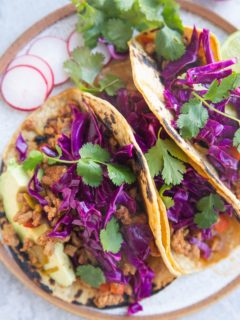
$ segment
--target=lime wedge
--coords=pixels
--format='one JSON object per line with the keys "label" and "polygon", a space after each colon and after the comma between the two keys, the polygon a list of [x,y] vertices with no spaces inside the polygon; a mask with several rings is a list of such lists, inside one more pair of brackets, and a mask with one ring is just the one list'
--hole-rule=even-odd
{"label": "lime wedge", "polygon": [[[230,35],[227,39],[223,44],[221,48],[221,51],[222,59],[230,59],[235,57],[239,58],[240,56],[240,30],[239,30]],[[239,72],[240,72],[240,59],[239,62],[231,67],[234,71]]]}

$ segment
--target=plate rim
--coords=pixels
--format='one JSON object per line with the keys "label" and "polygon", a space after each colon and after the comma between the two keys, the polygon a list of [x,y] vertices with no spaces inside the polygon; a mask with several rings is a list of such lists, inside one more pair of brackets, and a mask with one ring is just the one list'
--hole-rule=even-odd
{"label": "plate rim", "polygon": [[[16,263],[4,247],[2,243],[0,243],[0,260],[13,275],[36,294],[46,300],[50,303],[66,311],[76,315],[85,317],[87,319],[94,320],[99,319],[103,320],[112,319],[129,319],[129,316],[121,315],[113,315],[99,312],[99,311],[83,306],[70,304],[45,292],[40,288],[31,280],[27,276]],[[75,8],[71,3],[56,10],[39,20],[19,36],[9,47],[0,58],[0,74],[4,72],[10,62],[22,48],[41,32],[57,22],[76,13]],[[131,319],[138,320],[169,320],[178,318],[198,311],[214,303],[228,294],[238,287],[240,284],[240,275],[239,275],[221,289],[205,298],[193,304],[173,311],[147,316],[132,316]],[[231,33],[237,30],[237,28],[222,17],[206,8],[187,0],[177,0],[181,8],[192,13],[202,17],[219,27],[227,33]]]}

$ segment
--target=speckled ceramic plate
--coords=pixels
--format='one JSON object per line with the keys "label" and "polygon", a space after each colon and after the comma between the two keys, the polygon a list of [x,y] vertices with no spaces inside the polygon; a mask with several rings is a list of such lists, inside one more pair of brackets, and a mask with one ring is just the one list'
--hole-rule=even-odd
{"label": "speckled ceramic plate", "polygon": [[[240,258],[240,248],[231,253],[230,257],[202,272],[182,277],[176,280],[164,290],[142,302],[144,311],[131,319],[175,319],[188,313],[193,312],[217,300],[240,284],[240,270],[239,266]],[[4,71],[9,62],[17,55],[25,52],[32,41],[37,37],[44,35],[59,35],[63,38],[67,38],[70,33],[74,28],[77,17],[71,4],[56,11],[43,19],[34,25],[19,38],[13,44],[0,59],[0,73]],[[125,308],[112,309],[101,311],[91,308],[69,304],[58,299],[45,292],[35,285],[23,272],[14,261],[8,251],[1,244],[0,249],[0,259],[14,275],[37,294],[41,296],[50,302],[68,311],[89,319],[121,319],[125,318],[126,310]],[[233,26],[218,16],[190,2],[180,1],[182,8],[182,17],[185,24],[208,28],[218,36],[221,43],[228,34],[236,30]],[[1,138],[0,153],[1,153],[15,130],[26,116],[24,112],[14,110],[5,105],[0,99],[1,108],[0,117],[0,134]],[[52,96],[71,85],[67,83],[54,89]]]}

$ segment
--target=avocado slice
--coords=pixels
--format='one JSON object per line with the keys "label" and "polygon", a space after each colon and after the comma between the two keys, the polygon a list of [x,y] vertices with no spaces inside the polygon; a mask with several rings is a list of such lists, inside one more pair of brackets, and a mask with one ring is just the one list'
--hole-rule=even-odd
{"label": "avocado slice", "polygon": [[[38,227],[34,228],[28,228],[13,221],[14,217],[19,210],[19,206],[17,200],[17,194],[22,191],[27,191],[27,186],[29,181],[29,177],[27,173],[23,170],[22,166],[17,164],[15,160],[10,160],[7,169],[0,177],[0,197],[2,198],[5,211],[8,221],[13,225],[14,229],[19,236],[22,241],[25,237],[36,243],[38,238],[49,229],[47,222]],[[66,286],[70,286],[74,282],[76,278],[71,262],[69,258],[64,252],[64,248],[62,243],[56,243],[54,251],[52,255],[48,257],[48,262],[44,265],[43,269],[46,270],[52,269],[53,270],[58,270],[54,272],[49,272],[49,276],[56,281],[59,285]]]}

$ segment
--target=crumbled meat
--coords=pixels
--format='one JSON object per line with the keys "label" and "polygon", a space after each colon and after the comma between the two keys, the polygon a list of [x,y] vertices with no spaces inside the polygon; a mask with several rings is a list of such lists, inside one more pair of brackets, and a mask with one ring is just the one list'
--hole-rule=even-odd
{"label": "crumbled meat", "polygon": [[79,237],[76,232],[73,231],[71,235],[71,241],[73,245],[79,248],[80,246],[81,248],[81,241]]}
{"label": "crumbled meat", "polygon": [[48,239],[48,240],[45,245],[44,247],[44,251],[43,249],[45,255],[47,256],[51,256],[53,254],[55,246],[55,240],[53,239]]}
{"label": "crumbled meat", "polygon": [[67,167],[65,166],[60,165],[56,165],[54,166],[45,166],[44,169],[44,176],[43,176],[41,181],[42,183],[43,184],[47,186],[51,186],[58,181],[67,170]]}
{"label": "crumbled meat", "polygon": [[236,195],[239,200],[240,200],[240,179],[239,179],[234,183],[235,193]]}
{"label": "crumbled meat", "polygon": [[126,285],[125,285],[124,289],[124,293],[128,295],[129,296],[131,296],[133,292],[132,287],[128,284]]}
{"label": "crumbled meat", "polygon": [[34,244],[30,239],[26,238],[25,238],[23,242],[23,245],[20,251],[24,252],[28,252],[30,248],[32,248]]}
{"label": "crumbled meat", "polygon": [[130,215],[129,211],[126,207],[121,205],[117,210],[115,214],[116,216],[122,223],[127,225],[131,224],[132,219]]}
{"label": "crumbled meat", "polygon": [[47,199],[48,205],[44,206],[44,210],[47,214],[48,220],[51,221],[55,218],[57,217],[59,218],[61,214],[61,213],[59,210],[59,208],[61,204],[61,200],[51,191],[47,189],[46,192],[47,192],[47,196],[45,197],[46,201]]}
{"label": "crumbled meat", "polygon": [[33,211],[21,212],[20,210],[14,217],[14,222],[16,222],[22,225],[24,225],[28,223],[32,220]]}
{"label": "crumbled meat", "polygon": [[95,305],[99,308],[103,308],[107,306],[112,306],[117,305],[123,302],[124,300],[124,299],[123,295],[114,295],[110,293],[104,292],[106,293],[99,292],[96,296],[93,301]]}
{"label": "crumbled meat", "polygon": [[12,247],[17,247],[19,244],[19,240],[16,234],[12,225],[7,222],[3,224],[2,231],[2,237],[3,243]]}
{"label": "crumbled meat", "polygon": [[122,267],[123,274],[126,276],[130,275],[134,275],[136,272],[136,267],[135,267],[131,264],[127,262],[123,262]]}
{"label": "crumbled meat", "polygon": [[132,220],[132,223],[135,224],[147,224],[147,218],[146,214],[142,213],[138,215],[135,215]]}
{"label": "crumbled meat", "polygon": [[211,246],[212,251],[217,252],[221,251],[223,247],[223,243],[219,237],[215,236],[211,241],[210,244],[210,248]]}
{"label": "crumbled meat", "polygon": [[88,256],[85,249],[81,249],[79,250],[78,263],[81,265],[86,264],[88,261]]}
{"label": "crumbled meat", "polygon": [[172,236],[172,242],[171,244],[173,249],[176,253],[186,255],[184,256],[188,257],[193,260],[198,260],[200,257],[200,249],[195,245],[190,244],[189,242],[185,240],[185,238],[187,234],[187,230],[184,230],[183,228],[174,232]]}
{"label": "crumbled meat", "polygon": [[78,248],[70,244],[67,244],[64,249],[64,251],[68,256],[73,257],[74,257],[75,254],[78,249]]}

